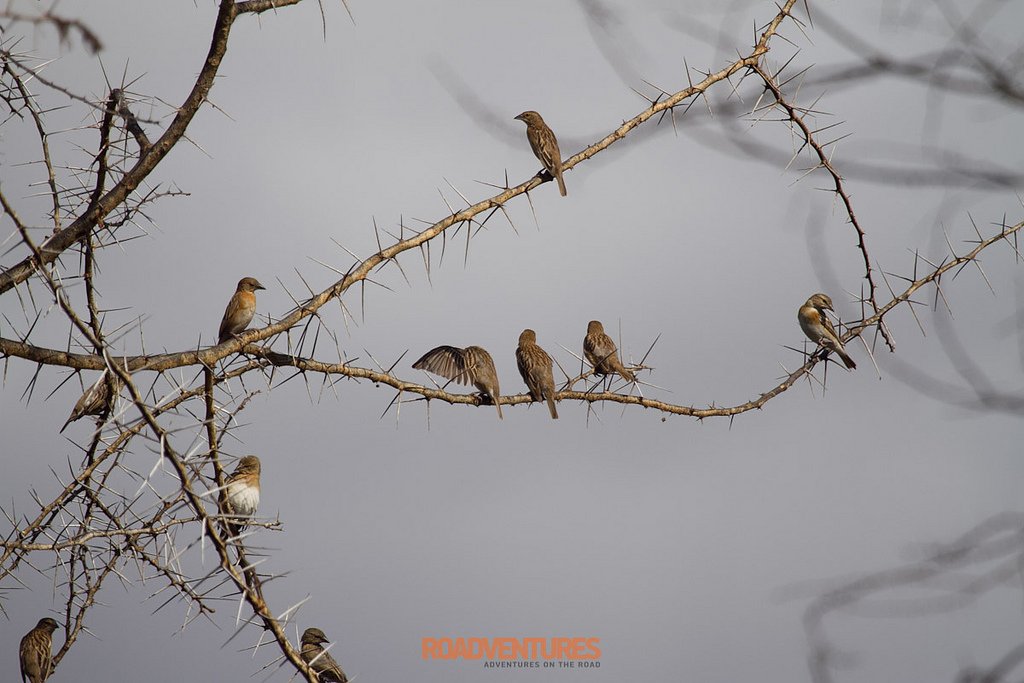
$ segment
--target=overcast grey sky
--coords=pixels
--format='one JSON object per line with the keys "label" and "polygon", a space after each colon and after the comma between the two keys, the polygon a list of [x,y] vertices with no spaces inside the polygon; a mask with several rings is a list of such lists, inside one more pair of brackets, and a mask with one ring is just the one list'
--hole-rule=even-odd
{"label": "overcast grey sky", "polygon": [[[1020,508],[1021,417],[948,405],[902,383],[906,363],[944,381],[959,382],[928,306],[917,309],[926,337],[905,307],[889,316],[897,353],[876,347],[877,374],[861,343],[850,345],[859,370],[828,369],[827,391],[806,382],[735,421],[678,419],[642,409],[560,403],[557,423],[541,405],[509,407],[499,424],[492,408],[430,404],[410,403],[381,419],[392,390],[343,380],[330,389],[296,380],[254,396],[226,450],[263,459],[262,516],[281,516],[282,532],[259,532],[268,571],[288,573],[267,586],[267,599],[278,611],[308,596],[297,624],[324,629],[345,672],[361,681],[791,681],[807,679],[801,616],[819,581],[880,569],[905,560],[907,547],[948,539],[993,513]],[[597,30],[579,3],[349,2],[355,25],[337,2],[326,2],[327,38],[314,2],[238,22],[209,106],[152,179],[190,194],[153,205],[148,235],[100,254],[100,291],[111,325],[141,316],[147,352],[212,344],[226,300],[244,274],[263,281],[258,312],[280,317],[304,291],[297,271],[318,289],[333,282],[353,261],[335,241],[363,257],[377,248],[373,228],[421,227],[449,213],[444,203],[493,195],[489,184],[520,183],[539,169],[516,113],[538,109],[556,133],[567,158],[647,106],[636,93],[685,88],[686,69],[719,68],[751,45],[752,27],[774,16],[774,2],[607,2],[609,21]],[[568,198],[548,183],[507,207],[515,228],[496,216],[473,241],[464,265],[462,232],[427,279],[418,253],[402,258],[411,287],[394,268],[366,292],[365,315],[355,289],[344,300],[357,319],[345,322],[336,304],[325,315],[347,357],[390,366],[409,381],[428,381],[409,364],[436,344],[482,345],[494,355],[504,394],[524,391],[513,357],[524,326],[570,372],[590,318],[603,320],[628,359],[639,360],[657,337],[643,394],[686,405],[732,405],[756,397],[801,363],[796,309],[813,291],[828,291],[843,319],[857,318],[863,267],[853,231],[822,176],[801,177],[804,161],[784,169],[795,139],[783,124],[734,114],[738,94],[749,112],[761,91],[750,81],[733,91],[723,83],[684,117],[644,130],[565,174]],[[818,126],[840,123],[834,162],[906,167],[969,158],[1019,172],[1022,166],[1021,110],[981,97],[957,97],[904,80],[878,79],[858,87],[830,85],[815,105]],[[259,634],[252,628],[227,644],[238,604],[223,602],[214,618],[177,631],[186,617],[178,603],[151,614],[166,598],[154,583],[104,590],[88,629],[51,680],[262,680],[274,647],[248,654]],[[843,620],[830,634],[858,658],[838,681],[952,680],[961,666],[991,664],[1021,640],[1020,592],[1004,590],[971,613],[925,620]],[[886,272],[911,275],[915,250],[938,262],[946,251],[943,230],[958,247],[999,220],[1019,221],[1021,190],[903,185],[851,172],[848,183],[873,256]],[[81,18],[103,38],[102,65],[111,81],[129,80],[134,93],[181,103],[208,47],[215,4],[63,2],[58,11]],[[21,396],[35,366],[11,359],[0,396],[3,507],[34,516],[32,492],[50,498],[78,453],[72,442],[88,438],[88,420],[56,434],[80,392],[76,381],[43,400],[66,374],[45,368],[30,402]],[[995,297],[975,269],[944,282],[955,331],[975,362],[1008,392],[1023,386],[1019,326],[1024,280],[1009,248],[995,247],[982,260]],[[421,637],[600,637],[601,668],[588,671],[484,671],[479,663],[422,661]],[[935,3],[810,3],[876,45],[901,56],[939,49],[950,39]],[[0,678],[13,680],[18,639],[40,618],[62,608],[61,596],[35,574],[23,573],[29,591],[0,585]],[[19,49],[53,59],[48,75],[98,99],[105,93],[103,71],[75,40],[60,48],[51,30],[28,31]],[[26,183],[38,179],[36,140],[4,134],[0,176],[30,222],[44,226],[46,205]],[[791,72],[813,65],[808,78],[852,57],[819,27],[783,31],[799,50]],[[1024,5],[1009,2],[981,26],[985,44],[1019,47]],[[728,133],[781,150],[780,159],[760,160],[729,142]],[[38,343],[65,345],[67,321],[51,310]],[[54,113],[57,129],[89,123],[82,109]],[[87,167],[90,155],[64,143],[62,162]],[[794,45],[776,39],[769,65],[789,59]],[[133,464],[148,473],[160,458],[140,449]],[[18,300],[6,296],[0,314],[23,320]],[[483,108],[460,104],[456,82],[471,91]],[[136,331],[121,342],[130,354],[143,349]],[[809,84],[798,100],[808,106],[822,91]],[[0,256],[5,268],[24,254]]]}

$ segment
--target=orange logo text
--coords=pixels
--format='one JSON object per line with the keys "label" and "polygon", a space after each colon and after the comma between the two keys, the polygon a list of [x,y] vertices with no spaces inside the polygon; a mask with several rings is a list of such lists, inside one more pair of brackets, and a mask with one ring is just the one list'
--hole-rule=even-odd
{"label": "orange logo text", "polygon": [[529,660],[595,660],[601,657],[600,638],[512,638],[444,637],[438,638],[424,637],[421,646],[423,659],[510,660],[520,659]]}

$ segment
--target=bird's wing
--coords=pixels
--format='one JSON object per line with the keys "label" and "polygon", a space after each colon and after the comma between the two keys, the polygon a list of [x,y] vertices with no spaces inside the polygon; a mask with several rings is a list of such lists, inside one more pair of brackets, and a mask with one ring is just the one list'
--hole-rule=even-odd
{"label": "bird's wing", "polygon": [[832,324],[826,315],[820,315],[821,323],[825,330],[827,337],[841,348],[843,347],[836,332]]}
{"label": "bird's wing", "polygon": [[463,349],[451,346],[443,345],[430,350],[411,366],[415,369],[421,369],[464,385],[471,384],[474,380],[474,373],[468,362],[467,355]]}
{"label": "bird's wing", "polygon": [[527,378],[529,375],[529,369],[528,360],[526,354],[521,347],[517,349],[516,354],[517,368],[524,381],[528,383]]}
{"label": "bird's wing", "polygon": [[598,334],[594,336],[592,347],[592,352],[599,362],[599,363],[608,362],[614,363],[616,359],[615,356],[617,348],[611,338],[606,334]]}

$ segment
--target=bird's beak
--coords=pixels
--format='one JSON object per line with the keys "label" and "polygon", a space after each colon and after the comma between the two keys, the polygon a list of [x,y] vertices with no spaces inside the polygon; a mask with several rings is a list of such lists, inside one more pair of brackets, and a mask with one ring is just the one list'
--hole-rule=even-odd
{"label": "bird's beak", "polygon": [[522,114],[521,114],[513,118],[516,120],[523,120],[523,118]]}
{"label": "bird's beak", "polygon": [[256,288],[260,290],[265,290],[266,288],[261,284],[257,282],[256,284]]}

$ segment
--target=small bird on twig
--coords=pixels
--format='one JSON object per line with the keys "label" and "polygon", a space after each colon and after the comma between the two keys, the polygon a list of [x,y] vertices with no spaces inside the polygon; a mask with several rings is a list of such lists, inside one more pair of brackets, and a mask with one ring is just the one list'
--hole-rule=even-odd
{"label": "small bird on twig", "polygon": [[553,374],[553,363],[550,357],[536,342],[536,333],[531,329],[524,329],[520,336],[516,356],[518,369],[532,396],[535,401],[546,401],[552,419],[559,419],[554,399],[555,389]]}
{"label": "small bird on twig", "polygon": [[596,375],[603,376],[613,374],[618,374],[628,381],[635,381],[635,376],[631,371],[625,368],[619,358],[615,343],[604,331],[602,323],[596,320],[591,320],[588,325],[587,333],[584,339],[584,355],[587,361],[593,368]]}
{"label": "small bird on twig", "polygon": [[20,643],[19,654],[22,683],[44,683],[51,673],[52,655],[52,635],[59,626],[54,619],[48,617],[40,620],[35,627],[23,637]]}
{"label": "small bird on twig", "polygon": [[260,500],[260,486],[261,460],[256,455],[249,455],[240,459],[235,470],[225,482],[227,511],[234,519],[229,525],[229,530],[232,535],[236,535],[244,528],[247,519],[255,516]]}
{"label": "small bird on twig", "polygon": [[[113,399],[122,389],[124,384],[118,375],[111,373],[108,369],[103,372],[95,383],[83,393],[76,403],[69,417],[60,431],[61,434],[73,422],[86,416],[102,417],[112,405]],[[116,390],[112,397],[110,387],[111,382]]]}
{"label": "small bird on twig", "polygon": [[486,350],[478,346],[471,346],[464,348],[443,345],[430,350],[411,366],[415,369],[421,369],[464,385],[472,384],[492,401],[496,407],[500,419],[503,419],[500,403],[500,389],[495,367],[492,357]]}
{"label": "small bird on twig", "polygon": [[222,343],[242,333],[248,326],[254,317],[256,308],[256,300],[255,291],[266,289],[253,277],[244,277],[238,282],[237,287],[227,306],[219,329],[218,344]]}
{"label": "small bird on twig", "polygon": [[540,160],[544,168],[558,183],[560,194],[565,197],[567,193],[563,179],[562,160],[557,140],[553,132],[544,121],[540,114],[534,111],[525,111],[514,118],[523,121],[527,127],[527,137],[535,156]]}
{"label": "small bird on twig", "polygon": [[829,310],[834,310],[831,298],[823,293],[815,293],[798,309],[798,320],[803,331],[810,340],[818,344],[827,351],[835,352],[842,360],[848,370],[856,369],[856,364],[850,356],[846,353],[843,345],[824,311]]}
{"label": "small bird on twig", "polygon": [[342,669],[329,653],[322,647],[323,643],[329,642],[322,630],[313,627],[305,629],[301,637],[301,658],[317,672],[321,681],[336,683],[347,683],[348,679]]}

